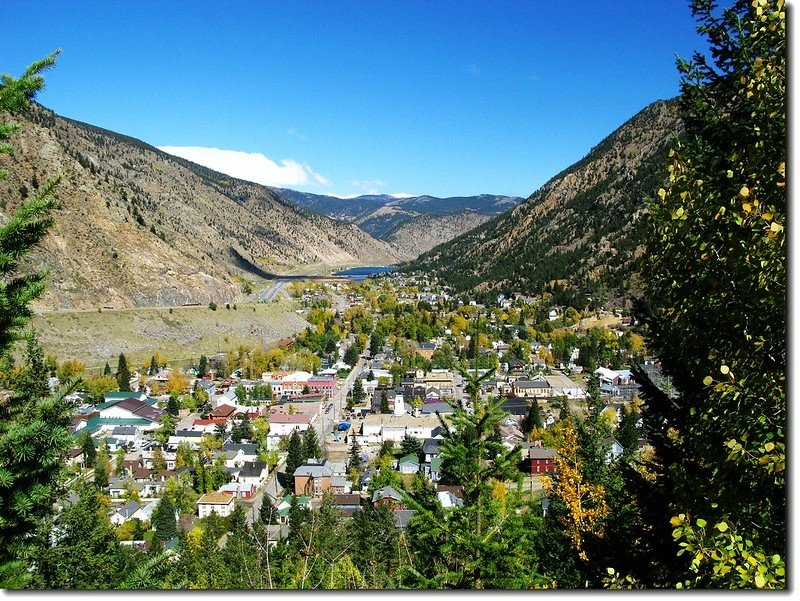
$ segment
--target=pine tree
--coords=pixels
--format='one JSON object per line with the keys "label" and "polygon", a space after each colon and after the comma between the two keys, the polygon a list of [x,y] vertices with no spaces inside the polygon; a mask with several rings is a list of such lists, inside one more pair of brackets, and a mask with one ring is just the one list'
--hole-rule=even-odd
{"label": "pine tree", "polygon": [[104,376],[108,376],[112,375],[112,371],[110,366],[108,362],[106,362],[103,370],[103,374]]}
{"label": "pine tree", "polygon": [[365,394],[362,382],[360,378],[356,378],[353,387],[352,394],[353,400],[355,404],[359,404],[365,399]]}
{"label": "pine tree", "polygon": [[289,522],[288,543],[298,549],[305,544],[307,531],[311,517],[311,511],[304,507],[300,506],[297,495],[292,494],[288,516]]}
{"label": "pine tree", "polygon": [[294,491],[294,473],[297,468],[304,463],[306,457],[304,457],[304,447],[303,442],[298,430],[293,430],[289,440],[286,464],[285,463],[287,488],[292,492]]}
{"label": "pine tree", "polygon": [[422,445],[418,439],[406,434],[402,440],[400,446],[400,457],[410,454],[414,454],[418,459],[422,451]]}
{"label": "pine tree", "polygon": [[351,436],[351,440],[352,438],[349,454],[348,470],[357,470],[360,468],[361,464],[362,449],[358,442],[355,433]]}
{"label": "pine tree", "polygon": [[[28,397],[0,388],[0,529],[0,565],[28,554],[33,543],[32,534],[45,517],[49,515],[60,488],[59,478],[65,467],[66,451],[71,443],[68,428],[71,408],[63,398],[69,391],[68,386],[61,386],[54,395]],[[45,274],[22,264],[25,258],[41,241],[53,223],[52,212],[58,203],[52,195],[59,179],[54,179],[45,184],[0,226],[0,360],[4,360],[13,353],[16,342],[20,340],[32,314],[30,303],[43,293]],[[34,96],[44,85],[42,72],[54,65],[57,52],[31,65],[18,80],[4,74],[0,80],[0,115],[12,114],[25,110]],[[10,153],[13,147],[7,142],[19,125],[3,121],[0,125],[0,153]],[[4,179],[8,173],[0,169],[0,179]]]}
{"label": "pine tree", "polygon": [[49,525],[48,533],[58,533],[58,536],[49,536],[40,543],[31,561],[35,587],[41,589],[72,589],[95,590],[116,588],[134,566],[137,558],[131,551],[120,544],[115,531],[103,507],[101,493],[92,486],[78,484],[78,501],[67,505],[59,515],[57,526]]}
{"label": "pine tree", "polygon": [[176,537],[178,534],[177,524],[174,507],[168,497],[164,496],[160,500],[153,513],[152,523],[158,538],[162,540],[167,540]]}
{"label": "pine tree", "polygon": [[278,514],[277,509],[272,501],[271,497],[265,493],[262,497],[262,501],[259,510],[259,519],[261,523],[266,525],[269,524],[273,525],[278,523]]}
{"label": "pine tree", "polygon": [[119,354],[116,377],[120,391],[131,391],[130,382],[131,375],[128,366],[127,361],[123,353]]}
{"label": "pine tree", "polygon": [[395,523],[393,512],[388,506],[384,505],[375,508],[371,504],[367,504],[353,516],[348,532],[348,537],[351,547],[351,556],[365,577],[367,585],[371,588],[383,588],[390,584],[398,565],[398,556],[396,552],[398,541],[398,533]]}
{"label": "pine tree", "polygon": [[312,426],[311,426],[305,430],[303,434],[303,454],[306,459],[313,458],[320,459],[322,456],[322,451],[319,444],[316,429]]}
{"label": "pine tree", "polygon": [[540,408],[538,402],[534,399],[531,403],[529,410],[522,424],[522,431],[526,436],[531,433],[535,429],[541,429],[543,425]]}
{"label": "pine tree", "polygon": [[159,367],[155,356],[151,356],[150,366],[148,372],[149,375],[152,376],[157,374],[159,370]]}
{"label": "pine tree", "polygon": [[380,408],[379,406],[380,413],[388,414],[390,412],[388,400],[388,396],[385,389],[381,391],[380,400]]}
{"label": "pine tree", "polygon": [[86,468],[92,468],[94,467],[97,451],[92,438],[88,433],[84,432],[82,436],[81,448],[84,456],[84,464]]}
{"label": "pine tree", "polygon": [[639,433],[636,424],[639,416],[632,410],[625,410],[616,435],[617,440],[623,448],[625,457],[632,456],[638,448]]}

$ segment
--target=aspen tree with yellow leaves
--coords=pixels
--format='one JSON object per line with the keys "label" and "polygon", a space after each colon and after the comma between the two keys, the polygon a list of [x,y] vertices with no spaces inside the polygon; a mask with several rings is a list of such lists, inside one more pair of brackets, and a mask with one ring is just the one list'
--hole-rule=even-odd
{"label": "aspen tree with yellow leaves", "polygon": [[[680,107],[685,130],[670,156],[667,183],[650,203],[648,242],[642,273],[644,298],[637,312],[646,329],[647,346],[661,358],[664,372],[673,380],[674,393],[658,387],[643,370],[633,370],[643,389],[649,437],[656,451],[651,467],[657,476],[651,488],[642,485],[642,505],[651,507],[651,528],[672,543],[672,556],[679,555],[668,570],[675,586],[699,588],[785,588],[784,559],[787,551],[786,426],[786,13],[783,0],[736,0],[722,11],[712,0],[695,0],[691,5],[701,33],[708,38],[713,63],[700,54],[677,64],[682,77]],[[611,568],[611,585],[625,583]]]}

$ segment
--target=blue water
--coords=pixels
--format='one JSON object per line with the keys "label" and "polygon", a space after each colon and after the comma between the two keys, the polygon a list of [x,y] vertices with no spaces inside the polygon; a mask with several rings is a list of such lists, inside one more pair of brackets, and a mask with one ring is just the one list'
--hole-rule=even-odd
{"label": "blue water", "polygon": [[373,267],[365,267],[353,268],[337,272],[332,275],[343,276],[357,282],[361,282],[373,275],[387,273],[391,272],[397,269],[396,267],[378,266]]}

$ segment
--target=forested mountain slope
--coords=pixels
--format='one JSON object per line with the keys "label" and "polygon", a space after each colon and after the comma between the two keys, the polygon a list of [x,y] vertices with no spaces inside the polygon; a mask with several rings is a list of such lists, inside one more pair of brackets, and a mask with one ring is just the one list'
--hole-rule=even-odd
{"label": "forested mountain slope", "polygon": [[537,293],[556,281],[566,285],[577,294],[614,299],[636,285],[634,260],[643,247],[639,220],[646,211],[645,198],[654,195],[666,177],[666,159],[669,146],[682,129],[674,101],[658,101],[647,107],[615,131],[589,152],[586,157],[554,177],[528,198],[526,202],[467,233],[422,255],[406,268],[434,271],[458,291],[473,290],[477,292],[522,291]]}

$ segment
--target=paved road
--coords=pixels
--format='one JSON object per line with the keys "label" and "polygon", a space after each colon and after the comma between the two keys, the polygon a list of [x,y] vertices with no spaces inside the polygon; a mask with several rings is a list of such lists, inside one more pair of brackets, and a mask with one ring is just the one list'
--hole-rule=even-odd
{"label": "paved road", "polygon": [[326,435],[330,432],[333,425],[342,417],[347,396],[353,385],[357,377],[360,377],[366,362],[364,358],[360,357],[358,362],[345,380],[343,380],[328,402],[332,403],[333,407],[330,413],[324,412],[324,404],[321,412],[321,416],[317,421],[318,430],[323,446],[326,444]]}
{"label": "paved road", "polygon": [[264,290],[258,295],[257,302],[268,302],[272,300],[283,288],[287,284],[288,280],[284,279],[278,279],[273,282],[269,287]]}
{"label": "paved road", "polygon": [[[361,357],[357,364],[330,399],[333,404],[332,413],[325,414],[324,407],[328,404],[323,402],[321,414],[317,419],[315,425],[318,429],[320,442],[325,446],[325,436],[336,421],[335,417],[342,414],[345,400],[357,376],[359,376],[365,364],[365,360]],[[247,511],[247,520],[250,527],[258,517],[264,493],[268,495],[272,500],[275,507],[279,504],[282,497],[283,490],[277,479],[277,473],[285,468],[285,458],[282,458],[267,480],[265,484],[260,487],[251,501],[247,503],[250,507]]]}

